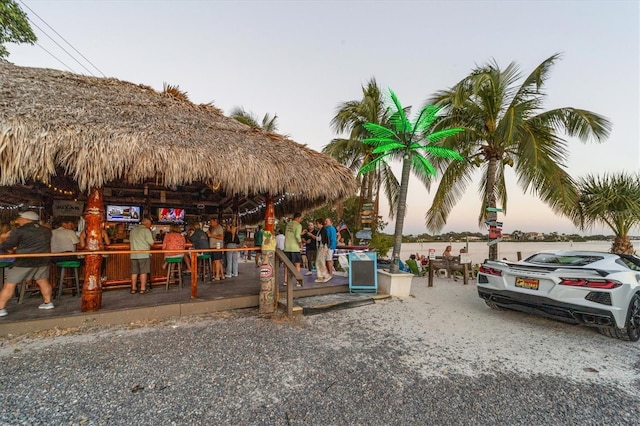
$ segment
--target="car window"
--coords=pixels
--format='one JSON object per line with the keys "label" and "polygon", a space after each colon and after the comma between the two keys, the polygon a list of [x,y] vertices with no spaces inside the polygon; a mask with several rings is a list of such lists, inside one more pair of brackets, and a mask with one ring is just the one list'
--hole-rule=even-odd
{"label": "car window", "polygon": [[636,258],[628,256],[621,255],[621,257],[620,258],[616,260],[616,262],[625,266],[632,270],[636,271],[640,271],[640,261]]}
{"label": "car window", "polygon": [[570,255],[572,256],[564,255],[559,255],[547,253],[539,253],[532,256],[526,260],[527,262],[548,265],[561,265],[580,266],[584,266],[603,259],[603,256],[590,256]]}

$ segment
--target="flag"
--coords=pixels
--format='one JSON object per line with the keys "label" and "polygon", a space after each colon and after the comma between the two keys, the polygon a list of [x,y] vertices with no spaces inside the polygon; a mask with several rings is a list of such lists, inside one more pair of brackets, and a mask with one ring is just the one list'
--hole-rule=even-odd
{"label": "flag", "polygon": [[343,219],[338,226],[337,229],[338,232],[340,232],[344,230],[348,230],[348,228],[345,221]]}

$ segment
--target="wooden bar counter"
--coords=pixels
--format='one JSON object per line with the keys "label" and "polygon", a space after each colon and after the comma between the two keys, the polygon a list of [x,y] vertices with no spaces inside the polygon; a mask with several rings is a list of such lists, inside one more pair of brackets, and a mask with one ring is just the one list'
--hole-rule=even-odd
{"label": "wooden bar counter", "polygon": [[[107,287],[115,285],[130,284],[131,280],[130,259],[130,254],[110,254],[102,260],[106,263],[106,270],[107,281],[103,282],[103,286]],[[166,280],[166,269],[161,268],[164,262],[164,253],[151,253],[151,282],[160,282]],[[114,243],[105,247],[105,250],[130,250],[130,243]],[[157,242],[152,245],[151,250],[162,250],[162,243]]]}

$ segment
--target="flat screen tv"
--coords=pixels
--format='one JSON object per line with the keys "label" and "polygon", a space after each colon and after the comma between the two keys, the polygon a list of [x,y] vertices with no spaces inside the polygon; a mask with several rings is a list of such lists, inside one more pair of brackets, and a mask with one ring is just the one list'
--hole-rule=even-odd
{"label": "flat screen tv", "polygon": [[184,223],[185,217],[185,209],[181,208],[160,207],[158,210],[158,223],[180,224]]}
{"label": "flat screen tv", "polygon": [[140,222],[141,218],[141,207],[139,206],[108,205],[107,204],[106,211],[106,217],[108,222]]}

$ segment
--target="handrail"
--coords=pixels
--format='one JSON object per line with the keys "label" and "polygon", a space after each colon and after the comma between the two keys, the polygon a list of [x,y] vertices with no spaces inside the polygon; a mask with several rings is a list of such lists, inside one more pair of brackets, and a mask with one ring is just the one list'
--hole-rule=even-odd
{"label": "handrail", "polygon": [[36,258],[41,257],[67,257],[74,254],[82,256],[91,255],[127,254],[143,254],[147,253],[151,254],[156,253],[192,253],[196,250],[198,253],[209,252],[246,251],[255,251],[259,249],[255,247],[247,247],[245,248],[231,248],[209,249],[193,249],[195,248],[181,250],[177,249],[136,250],[98,250],[94,251],[88,250],[80,250],[73,252],[65,252],[49,253],[45,252],[35,253],[24,253],[0,254],[0,259],[12,258],[25,258],[32,257]]}
{"label": "handrail", "polygon": [[[302,285],[304,279],[301,273],[297,270],[295,266],[281,249],[276,248],[276,257],[280,263],[284,264],[285,271],[284,272],[286,277],[290,271],[297,282]],[[292,318],[293,316],[293,290],[294,286],[290,282],[287,286],[287,317]],[[278,274],[275,274],[276,279],[275,281],[276,289],[279,289]],[[276,267],[276,271],[279,271],[279,263]],[[279,300],[279,293],[276,299]]]}

